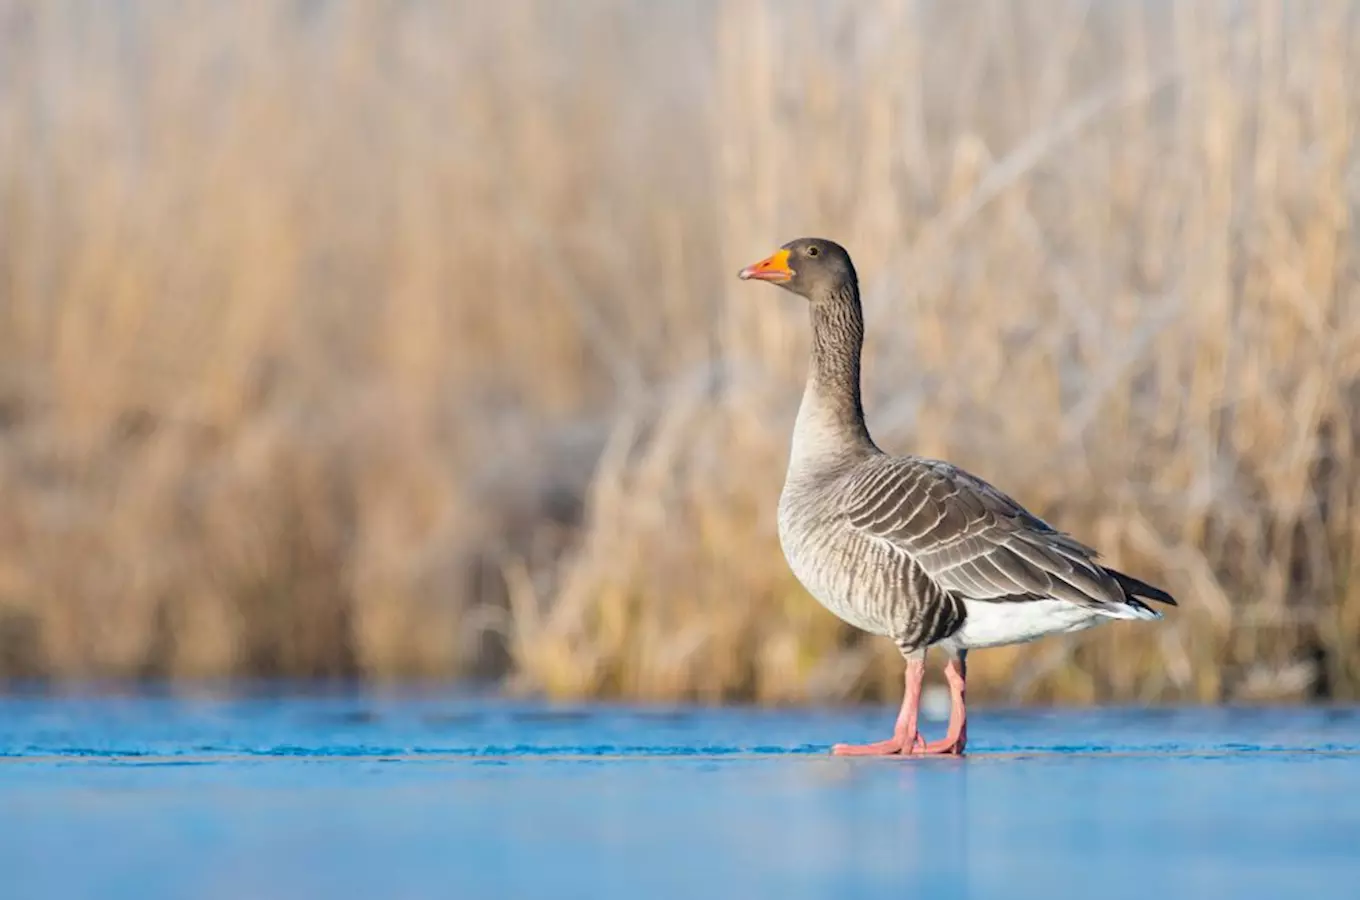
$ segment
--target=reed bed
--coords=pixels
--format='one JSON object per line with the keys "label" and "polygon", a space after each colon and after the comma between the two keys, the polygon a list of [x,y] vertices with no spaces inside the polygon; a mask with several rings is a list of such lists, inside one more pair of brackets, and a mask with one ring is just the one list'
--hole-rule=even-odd
{"label": "reed bed", "polygon": [[0,681],[128,678],[489,679],[554,696],[783,703],[896,697],[901,672],[895,649],[841,626],[797,587],[780,556],[772,520],[806,359],[806,315],[795,299],[734,280],[734,271],[796,235],[837,237],[859,263],[869,323],[865,404],[876,439],[889,450],[947,457],[987,477],[1124,568],[1173,590],[1183,604],[1158,626],[1116,625],[1075,637],[975,655],[974,694],[1003,702],[1148,702],[1355,697],[1360,690],[1360,299],[1356,274],[1360,25],[1352,3],[982,2],[758,0],[453,3],[0,1]]}

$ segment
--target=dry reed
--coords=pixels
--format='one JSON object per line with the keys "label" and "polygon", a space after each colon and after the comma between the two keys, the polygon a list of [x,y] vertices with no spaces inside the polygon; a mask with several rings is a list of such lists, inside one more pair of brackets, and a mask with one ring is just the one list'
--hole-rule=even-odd
{"label": "dry reed", "polygon": [[865,399],[874,434],[887,449],[948,457],[990,478],[1121,566],[1173,589],[1184,605],[1158,627],[1124,626],[976,656],[975,693],[998,700],[1083,702],[1355,697],[1360,690],[1360,302],[1355,284],[1360,25],[1350,3],[863,2],[590,3],[123,2],[0,3],[0,679],[122,677],[498,678],[555,695],[778,702],[892,696],[899,687],[895,650],[842,628],[791,581],[773,534],[773,512],[805,361],[806,324],[797,302],[734,280],[735,270],[790,237],[817,232],[848,244],[861,269],[870,329]]}

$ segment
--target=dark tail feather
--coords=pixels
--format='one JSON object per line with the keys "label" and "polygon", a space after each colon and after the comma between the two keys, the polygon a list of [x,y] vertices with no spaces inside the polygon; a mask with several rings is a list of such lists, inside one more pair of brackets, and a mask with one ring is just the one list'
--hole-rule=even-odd
{"label": "dark tail feather", "polygon": [[1167,592],[1113,569],[1105,569],[1109,574],[1115,578],[1127,596],[1134,597],[1142,597],[1173,606],[1178,606],[1177,601]]}

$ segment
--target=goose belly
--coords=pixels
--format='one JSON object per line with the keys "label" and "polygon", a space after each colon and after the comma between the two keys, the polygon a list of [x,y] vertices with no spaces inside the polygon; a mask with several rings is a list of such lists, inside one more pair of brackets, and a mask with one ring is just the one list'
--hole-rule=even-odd
{"label": "goose belly", "polygon": [[957,648],[967,650],[1028,642],[1048,635],[1075,632],[1096,624],[1105,617],[1097,611],[1062,600],[1043,599],[1029,601],[995,602],[965,600],[966,617],[962,628],[946,642]]}
{"label": "goose belly", "polygon": [[813,535],[781,530],[781,544],[790,569],[801,585],[827,610],[852,626],[876,635],[887,636],[893,633],[894,594],[890,561],[861,558],[853,565],[845,565],[846,549],[833,539],[821,543],[811,539]]}
{"label": "goose belly", "polygon": [[885,616],[880,615],[867,603],[865,598],[843,585],[830,584],[811,573],[801,572],[795,564],[792,568],[801,585],[827,610],[850,625],[874,635],[887,636],[892,632]]}

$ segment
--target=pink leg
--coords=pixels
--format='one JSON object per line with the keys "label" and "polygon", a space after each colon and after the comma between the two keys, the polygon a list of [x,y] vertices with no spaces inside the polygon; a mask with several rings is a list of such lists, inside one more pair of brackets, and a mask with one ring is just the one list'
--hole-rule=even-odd
{"label": "pink leg", "polygon": [[927,744],[923,751],[927,754],[952,755],[963,755],[966,743],[966,707],[965,698],[966,676],[966,658],[961,652],[959,657],[950,660],[946,666],[945,673],[949,684],[951,697],[951,712],[946,738]]}
{"label": "pink leg", "polygon": [[864,745],[837,744],[832,749],[833,754],[852,756],[909,754],[917,752],[923,747],[918,730],[918,711],[924,676],[924,654],[917,657],[909,658],[906,665],[904,697],[892,738],[886,740]]}

